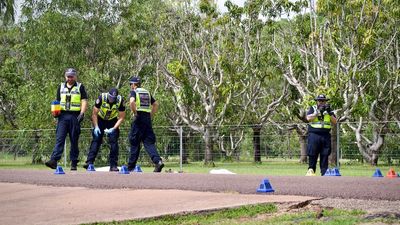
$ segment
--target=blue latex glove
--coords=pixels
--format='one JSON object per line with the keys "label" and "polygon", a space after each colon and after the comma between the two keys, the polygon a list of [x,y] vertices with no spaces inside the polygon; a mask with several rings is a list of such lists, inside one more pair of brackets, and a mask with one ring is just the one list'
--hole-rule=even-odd
{"label": "blue latex glove", "polygon": [[104,132],[108,135],[113,133],[115,129],[113,128],[109,128],[111,129],[105,129]]}
{"label": "blue latex glove", "polygon": [[101,133],[101,132],[98,126],[96,126],[93,132],[94,132],[94,134],[97,138]]}

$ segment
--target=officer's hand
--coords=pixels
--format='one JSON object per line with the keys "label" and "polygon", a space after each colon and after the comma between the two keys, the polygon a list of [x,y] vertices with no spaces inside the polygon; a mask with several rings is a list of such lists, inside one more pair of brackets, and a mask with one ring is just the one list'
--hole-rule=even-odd
{"label": "officer's hand", "polygon": [[109,128],[111,129],[105,129],[105,133],[108,135],[113,133],[115,130],[114,128]]}
{"label": "officer's hand", "polygon": [[94,134],[97,138],[101,133],[101,132],[98,126],[96,126],[93,132],[94,132]]}
{"label": "officer's hand", "polygon": [[333,114],[334,116],[334,113],[331,108],[329,104],[328,103],[326,110],[328,114],[332,116]]}
{"label": "officer's hand", "polygon": [[316,117],[320,114],[320,111],[317,109],[315,110],[314,111],[311,115],[311,116]]}
{"label": "officer's hand", "polygon": [[83,121],[84,117],[84,113],[80,113],[77,118],[78,122],[81,123]]}
{"label": "officer's hand", "polygon": [[325,110],[329,113],[331,113],[332,109],[331,111],[331,107],[328,103],[325,108]]}

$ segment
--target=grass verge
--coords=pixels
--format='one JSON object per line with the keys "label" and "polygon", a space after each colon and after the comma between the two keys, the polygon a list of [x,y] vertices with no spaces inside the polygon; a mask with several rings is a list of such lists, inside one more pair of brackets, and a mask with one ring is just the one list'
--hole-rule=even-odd
{"label": "grass verge", "polygon": [[149,225],[192,225],[209,224],[232,225],[247,225],[276,224],[280,225],[293,224],[299,225],[320,224],[334,225],[359,224],[397,224],[400,220],[393,215],[385,216],[373,216],[375,217],[366,216],[365,212],[357,210],[324,209],[320,211],[304,211],[292,213],[291,212],[279,213],[276,205],[272,204],[260,204],[256,205],[252,205],[214,211],[176,215],[170,215],[153,218],[124,221],[116,221],[105,223],[91,223],[90,225]]}

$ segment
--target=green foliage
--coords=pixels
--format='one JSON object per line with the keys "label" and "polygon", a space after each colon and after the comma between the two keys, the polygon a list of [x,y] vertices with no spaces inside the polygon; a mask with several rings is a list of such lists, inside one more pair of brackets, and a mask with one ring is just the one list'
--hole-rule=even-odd
{"label": "green foliage", "polygon": [[[75,67],[79,72],[78,80],[84,84],[89,95],[89,109],[83,126],[90,127],[89,114],[96,96],[112,87],[118,87],[126,99],[130,90],[126,81],[133,75],[141,76],[149,90],[157,91],[156,96],[161,107],[156,122],[165,125],[174,125],[183,121],[177,119],[177,102],[183,103],[183,107],[199,127],[210,122],[207,118],[214,118],[213,124],[259,123],[268,119],[262,117],[270,103],[282,95],[282,89],[289,83],[288,95],[269,118],[293,122],[296,114],[314,103],[314,96],[321,93],[327,94],[334,109],[341,109],[349,102],[349,120],[356,120],[360,117],[382,120],[398,120],[399,100],[398,79],[398,27],[400,19],[400,7],[396,0],[372,1],[343,1],[317,0],[316,12],[306,11],[309,1],[271,0],[246,1],[242,8],[229,1],[224,2],[229,11],[221,16],[214,1],[202,0],[193,5],[188,1],[141,0],[137,1],[33,0],[24,1],[19,24],[12,24],[12,0],[0,2],[0,129],[42,129],[55,128],[49,112],[50,102],[55,98],[57,86],[64,81],[63,71],[67,67]],[[175,79],[177,87],[170,86],[168,75]],[[348,93],[355,93],[359,99],[353,103]],[[294,77],[297,82],[288,82],[288,74]],[[244,121],[239,121],[238,115],[245,114]],[[373,102],[377,106],[370,112]],[[206,110],[207,103],[213,110]],[[300,85],[304,92],[295,86]],[[233,98],[227,101],[231,93]],[[224,112],[224,116],[215,119]]]}

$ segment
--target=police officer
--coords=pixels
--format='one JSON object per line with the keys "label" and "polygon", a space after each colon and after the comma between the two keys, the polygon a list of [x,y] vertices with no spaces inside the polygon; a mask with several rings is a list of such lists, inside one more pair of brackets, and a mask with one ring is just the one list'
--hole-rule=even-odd
{"label": "police officer", "polygon": [[86,169],[88,168],[89,164],[93,164],[101,146],[104,134],[108,135],[108,141],[110,145],[109,163],[110,167],[110,171],[119,171],[117,166],[118,162],[118,156],[119,150],[118,141],[120,132],[119,127],[123,121],[125,117],[125,108],[123,98],[118,94],[118,90],[116,88],[112,88],[108,93],[102,93],[97,99],[93,108],[92,117],[93,128],[92,136],[93,138],[90,147],[86,162],[83,167]]}
{"label": "police officer", "polygon": [[56,143],[50,160],[45,163],[45,165],[53,169],[57,168],[57,163],[61,158],[67,133],[69,134],[71,144],[70,149],[71,170],[77,170],[78,157],[79,155],[78,141],[81,129],[80,124],[84,118],[84,114],[87,108],[87,93],[83,84],[77,82],[77,71],[73,68],[68,68],[65,72],[65,76],[66,82],[61,83],[57,90],[57,99],[60,103],[61,108],[61,112],[59,116],[56,131]]}
{"label": "police officer", "polygon": [[315,176],[316,166],[318,158],[318,155],[320,155],[320,165],[321,175],[324,175],[328,168],[328,158],[331,152],[331,138],[330,133],[331,127],[337,123],[336,117],[329,104],[327,104],[328,99],[324,94],[320,94],[314,99],[317,103],[317,105],[312,105],[307,113],[307,120],[309,121],[308,132],[308,144],[307,151],[309,159],[309,166],[306,176]]}
{"label": "police officer", "polygon": [[164,165],[159,155],[155,146],[156,137],[153,131],[152,124],[152,118],[156,112],[158,108],[158,104],[156,101],[147,90],[141,87],[140,77],[133,77],[129,80],[131,89],[130,96],[130,108],[132,112],[134,117],[129,135],[130,145],[131,143],[130,151],[130,155],[128,163],[128,170],[132,171],[135,167],[139,156],[140,150],[140,143],[143,142],[145,148],[151,159],[155,165],[154,172],[161,172]]}

